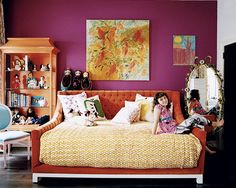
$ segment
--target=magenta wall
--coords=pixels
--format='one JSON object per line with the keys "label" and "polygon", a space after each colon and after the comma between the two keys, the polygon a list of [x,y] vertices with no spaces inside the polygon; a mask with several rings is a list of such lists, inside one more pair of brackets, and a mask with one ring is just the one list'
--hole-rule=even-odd
{"label": "magenta wall", "polygon": [[79,69],[85,72],[86,62],[86,19],[150,19],[150,81],[93,81],[93,89],[169,89],[180,90],[185,87],[185,77],[189,70],[190,66],[172,66],[172,37],[176,34],[196,35],[196,53],[201,59],[207,55],[212,55],[214,64],[216,58],[217,10],[217,4],[215,1],[201,2],[186,2],[180,1],[178,2],[158,0],[40,0],[36,1],[28,0],[4,0],[6,33],[6,37],[51,37],[55,42],[55,44],[61,51],[58,57],[58,87],[65,68]]}

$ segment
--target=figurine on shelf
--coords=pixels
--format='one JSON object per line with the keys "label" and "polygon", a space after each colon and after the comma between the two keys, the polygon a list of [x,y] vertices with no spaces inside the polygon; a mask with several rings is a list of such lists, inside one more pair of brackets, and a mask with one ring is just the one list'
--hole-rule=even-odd
{"label": "figurine on shelf", "polygon": [[37,81],[33,76],[32,72],[29,72],[28,77],[26,82],[27,88],[29,88],[33,89],[37,88]]}
{"label": "figurine on shelf", "polygon": [[34,65],[32,61],[33,60],[28,59],[28,71],[33,71],[34,67]]}
{"label": "figurine on shelf", "polygon": [[35,112],[30,106],[27,110],[27,115],[26,124],[34,124],[37,120],[35,113]]}
{"label": "figurine on shelf", "polygon": [[19,123],[20,121],[20,116],[21,116],[18,108],[17,108],[13,110],[12,113],[12,124]]}
{"label": "figurine on shelf", "polygon": [[39,88],[42,89],[48,86],[46,86],[45,76],[41,76],[40,79],[39,84]]}
{"label": "figurine on shelf", "polygon": [[22,79],[22,85],[23,89],[26,89],[27,87],[27,75],[23,75],[23,79],[22,77],[23,81]]}
{"label": "figurine on shelf", "polygon": [[82,76],[83,78],[82,72],[80,70],[76,70],[75,72],[75,76],[74,77],[72,86],[74,90],[75,89],[80,90],[81,88]]}
{"label": "figurine on shelf", "polygon": [[21,117],[20,115],[19,121],[19,125],[23,125],[26,124],[26,117],[22,115]]}
{"label": "figurine on shelf", "polygon": [[30,117],[36,118],[35,112],[30,106],[27,110],[27,118]]}
{"label": "figurine on shelf", "polygon": [[41,64],[40,67],[40,71],[49,71],[49,69],[47,65],[45,65]]}
{"label": "figurine on shelf", "polygon": [[15,89],[19,89],[20,87],[20,79],[18,74],[15,74],[13,84],[13,88]]}
{"label": "figurine on shelf", "polygon": [[50,71],[50,64],[47,64],[46,67],[47,67],[47,71]]}
{"label": "figurine on shelf", "polygon": [[13,64],[14,68],[14,70],[19,71],[21,70],[21,63],[20,59],[16,59]]}
{"label": "figurine on shelf", "polygon": [[62,90],[66,91],[64,90],[69,90],[71,86],[72,80],[72,76],[71,71],[68,67],[64,72],[64,75],[61,82],[61,90],[64,91]]}
{"label": "figurine on shelf", "polygon": [[83,77],[81,85],[82,89],[87,90],[93,89],[92,88],[92,83],[90,79],[89,78],[89,73],[88,72],[84,72],[83,75]]}
{"label": "figurine on shelf", "polygon": [[37,71],[37,65],[35,63],[33,66],[33,71]]}
{"label": "figurine on shelf", "polygon": [[25,124],[34,124],[34,119],[32,117],[28,117],[25,121]]}

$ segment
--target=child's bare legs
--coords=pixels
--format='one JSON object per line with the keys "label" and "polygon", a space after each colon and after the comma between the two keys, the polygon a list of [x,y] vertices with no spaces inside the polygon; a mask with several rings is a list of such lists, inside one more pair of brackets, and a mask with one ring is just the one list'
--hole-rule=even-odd
{"label": "child's bare legs", "polygon": [[214,130],[219,127],[222,127],[224,124],[224,119],[220,119],[222,120],[217,120],[216,122],[212,122],[212,126]]}

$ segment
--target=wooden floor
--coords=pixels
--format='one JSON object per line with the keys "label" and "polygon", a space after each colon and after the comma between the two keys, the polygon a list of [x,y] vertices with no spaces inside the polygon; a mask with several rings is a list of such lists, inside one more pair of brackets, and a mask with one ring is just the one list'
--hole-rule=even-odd
{"label": "wooden floor", "polygon": [[[3,169],[3,160],[1,152],[0,155],[0,188],[26,188],[30,187],[37,188],[53,187],[60,188],[62,187],[67,188],[74,187],[85,188],[127,188],[125,187],[143,188],[164,187],[162,188],[172,187],[177,188],[206,187],[228,187],[226,179],[224,176],[222,157],[220,153],[213,155],[206,155],[206,165],[203,185],[196,185],[195,180],[191,180],[157,179],[153,180],[153,179],[144,180],[140,179],[84,179],[50,178],[42,178],[38,184],[32,184],[31,170],[30,161],[27,161],[27,156],[19,156],[11,155],[7,163],[7,169]],[[21,154],[25,152],[23,148],[13,148],[13,154]]]}

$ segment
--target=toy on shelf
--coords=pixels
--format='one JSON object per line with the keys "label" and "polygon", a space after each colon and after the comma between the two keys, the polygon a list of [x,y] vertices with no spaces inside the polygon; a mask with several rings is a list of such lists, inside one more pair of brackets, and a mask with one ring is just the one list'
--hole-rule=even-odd
{"label": "toy on shelf", "polygon": [[39,88],[42,89],[47,89],[46,80],[45,81],[45,76],[41,76],[40,79],[39,84]]}
{"label": "toy on shelf", "polygon": [[14,57],[15,61],[14,59],[13,64],[14,70],[19,71],[21,70],[21,61],[19,57],[17,56]]}
{"label": "toy on shelf", "polygon": [[37,71],[37,65],[35,63],[33,66],[33,71]]}
{"label": "toy on shelf", "polygon": [[28,75],[28,77],[26,81],[27,88],[33,89],[37,88],[37,81],[33,76],[32,72],[29,72]]}
{"label": "toy on shelf", "polygon": [[20,87],[20,79],[18,74],[16,74],[14,75],[13,86],[14,89],[19,89]]}
{"label": "toy on shelf", "polygon": [[25,125],[26,123],[26,117],[22,115],[21,117],[20,115],[19,122],[18,124],[21,125]]}
{"label": "toy on shelf", "polygon": [[12,124],[15,124],[20,122],[20,118],[21,116],[18,108],[17,108],[13,110],[12,113]]}
{"label": "toy on shelf", "polygon": [[37,123],[35,122],[39,119],[36,118],[35,111],[34,112],[33,108],[29,107],[27,110],[27,115],[26,124],[32,124]]}
{"label": "toy on shelf", "polygon": [[41,64],[40,67],[40,71],[49,71],[50,69],[50,65],[49,64],[45,65]]}

